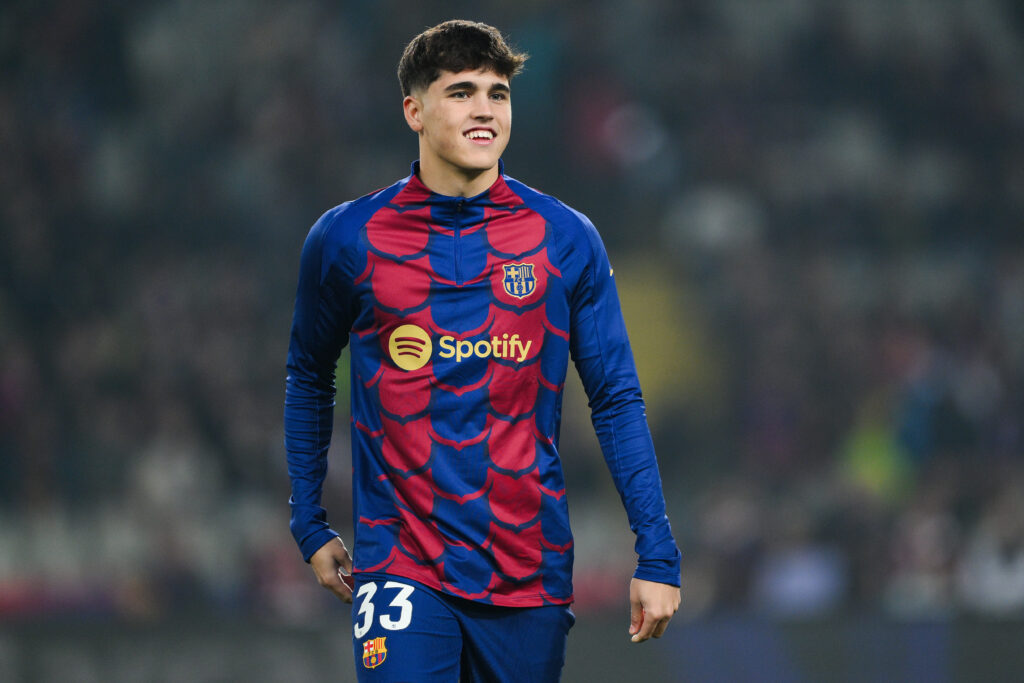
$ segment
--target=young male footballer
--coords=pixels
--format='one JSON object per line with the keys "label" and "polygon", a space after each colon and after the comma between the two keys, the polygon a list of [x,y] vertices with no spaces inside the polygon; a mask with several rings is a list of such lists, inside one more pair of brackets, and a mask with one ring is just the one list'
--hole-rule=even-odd
{"label": "young male footballer", "polygon": [[[406,123],[418,135],[419,155],[409,176],[389,187],[329,210],[314,224],[304,244],[288,358],[285,433],[291,487],[291,531],[322,585],[353,606],[353,648],[360,681],[554,681],[559,679],[571,625],[573,543],[558,447],[562,393],[570,355],[584,383],[601,447],[636,537],[637,567],[629,587],[631,639],[635,642],[661,636],[680,602],[680,555],[671,532],[641,393],[607,255],[596,230],[586,216],[504,174],[501,156],[511,133],[510,79],[520,71],[527,55],[514,53],[493,26],[450,20],[423,32],[408,43],[398,67]],[[354,548],[352,556],[328,524],[321,500],[333,419],[335,363],[346,343],[351,349],[351,381]]]}

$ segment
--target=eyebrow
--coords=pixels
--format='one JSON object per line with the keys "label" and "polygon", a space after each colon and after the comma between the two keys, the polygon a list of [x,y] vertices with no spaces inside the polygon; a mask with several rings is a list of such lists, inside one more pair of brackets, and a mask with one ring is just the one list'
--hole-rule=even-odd
{"label": "eyebrow", "polygon": [[[471,81],[462,81],[451,84],[445,88],[444,92],[451,92],[461,90],[477,91],[477,85]],[[510,89],[509,86],[503,83],[494,83],[489,87],[489,92],[501,92],[510,93]]]}

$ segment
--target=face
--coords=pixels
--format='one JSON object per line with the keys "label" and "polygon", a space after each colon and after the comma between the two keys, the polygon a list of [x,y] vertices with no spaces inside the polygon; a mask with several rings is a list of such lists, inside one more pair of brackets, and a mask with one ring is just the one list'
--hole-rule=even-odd
{"label": "face", "polygon": [[457,73],[445,71],[424,90],[417,91],[405,98],[404,104],[406,119],[410,127],[419,134],[421,174],[430,175],[437,181],[471,180],[484,174],[496,176],[498,160],[509,141],[511,121],[509,80],[489,70],[467,71]]}

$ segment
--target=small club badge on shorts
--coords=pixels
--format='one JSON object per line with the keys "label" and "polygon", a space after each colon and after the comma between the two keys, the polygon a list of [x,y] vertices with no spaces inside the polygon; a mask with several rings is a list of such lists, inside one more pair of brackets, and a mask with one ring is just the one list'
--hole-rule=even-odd
{"label": "small club badge on shorts", "polygon": [[363,651],[362,662],[364,667],[372,669],[377,667],[385,661],[387,654],[387,650],[385,645],[386,637],[376,637],[363,642]]}

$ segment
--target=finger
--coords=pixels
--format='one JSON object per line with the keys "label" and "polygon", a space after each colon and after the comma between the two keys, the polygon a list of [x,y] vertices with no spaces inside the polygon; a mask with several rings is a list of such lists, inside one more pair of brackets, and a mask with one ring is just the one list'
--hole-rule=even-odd
{"label": "finger", "polygon": [[342,542],[342,552],[337,555],[337,560],[346,575],[351,575],[353,568],[353,562],[350,554],[347,548],[346,548]]}
{"label": "finger", "polygon": [[323,585],[327,588],[345,603],[352,603],[352,590],[339,572],[335,577],[324,582]]}
{"label": "finger", "polygon": [[340,548],[332,554],[332,558],[337,567],[337,572],[344,582],[350,583],[346,577],[350,579],[353,571],[353,562],[350,554],[345,546],[342,543]]}
{"label": "finger", "polygon": [[644,611],[641,603],[637,602],[631,602],[630,619],[629,633],[632,635],[636,634],[640,629],[644,620]]}
{"label": "finger", "polygon": [[342,601],[348,604],[352,604],[353,598],[352,585],[349,583],[352,581],[351,577],[347,577],[347,579],[340,582],[336,590],[332,590]]}
{"label": "finger", "polygon": [[656,638],[660,638],[665,632],[670,621],[670,617],[666,617],[658,623],[653,632],[652,637]]}
{"label": "finger", "polygon": [[345,580],[340,568],[336,567],[330,570],[323,568],[314,567],[314,571],[318,582],[321,586],[329,590],[346,603],[352,602],[352,589]]}
{"label": "finger", "polygon": [[638,631],[631,639],[634,643],[642,642],[650,638],[658,622],[650,618],[645,618]]}

